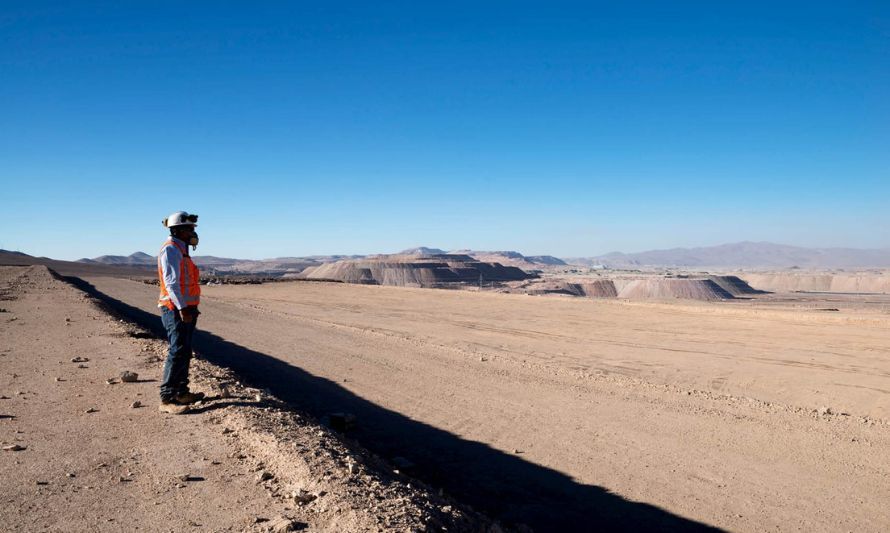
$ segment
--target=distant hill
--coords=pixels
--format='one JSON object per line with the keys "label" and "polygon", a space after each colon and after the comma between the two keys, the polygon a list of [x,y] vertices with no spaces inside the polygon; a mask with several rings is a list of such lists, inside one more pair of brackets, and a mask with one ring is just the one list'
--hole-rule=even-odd
{"label": "distant hill", "polygon": [[469,255],[481,261],[488,262],[496,262],[506,266],[513,266],[524,269],[538,269],[549,266],[562,266],[568,264],[560,259],[550,255],[527,256],[515,251],[490,251],[460,250],[449,253],[464,254]]}
{"label": "distant hill", "polygon": [[128,256],[105,255],[91,259],[84,258],[78,260],[78,262],[89,263],[95,263],[109,265],[125,265],[150,266],[155,265],[156,257],[147,254],[143,252],[136,252]]}
{"label": "distant hill", "polygon": [[367,257],[366,255],[357,254],[349,255],[342,255],[337,254],[333,255],[318,255],[308,256],[301,258],[287,258],[290,259],[298,259],[309,260],[321,263],[333,262],[342,260],[353,259],[361,259]]}
{"label": "distant hill", "polygon": [[438,248],[429,248],[431,247],[419,246],[421,247],[412,248],[404,250],[398,253],[401,255],[439,255],[446,254],[446,251]]}
{"label": "distant hill", "polygon": [[355,260],[344,260],[308,268],[295,277],[305,279],[341,281],[348,283],[371,284],[420,287],[443,287],[456,284],[475,284],[484,281],[493,282],[518,281],[536,278],[537,274],[530,274],[519,268],[496,263],[490,263],[478,260],[468,255],[452,254],[416,254],[403,254],[381,255]]}
{"label": "distant hill", "polygon": [[36,257],[17,251],[0,250],[0,265],[13,265],[17,266],[34,265],[44,265],[52,269],[61,275],[66,276],[100,275],[105,276],[132,277],[155,276],[156,272],[153,266],[125,264],[112,265],[89,261],[68,261],[56,260],[44,257]]}
{"label": "distant hill", "polygon": [[[364,259],[365,255],[317,255],[302,257],[282,257],[258,260],[241,259],[212,256],[196,255],[192,257],[196,264],[203,269],[211,269],[218,273],[254,273],[265,272],[269,273],[298,271],[310,266],[338,261]],[[482,262],[498,262],[505,266],[513,266],[528,270],[551,266],[564,266],[568,263],[556,257],[547,255],[527,256],[515,251],[481,251],[465,250],[450,252],[437,248],[421,246],[401,251],[398,255],[412,255],[431,256],[452,253],[469,255]],[[157,257],[143,252],[136,252],[128,256],[106,255],[93,258],[78,259],[80,263],[118,266],[136,266],[155,267]]]}
{"label": "distant hill", "polygon": [[539,264],[555,266],[564,266],[568,264],[565,261],[559,258],[553,256],[547,255],[541,255],[537,256],[525,256],[526,260],[536,264]]}
{"label": "distant hill", "polygon": [[[261,260],[250,260],[212,256],[192,256],[195,262],[205,274],[225,275],[234,274],[251,274],[274,275],[289,273],[297,273],[309,266],[315,266],[327,261],[310,258],[287,257]],[[79,259],[78,263],[113,266],[135,266],[155,268],[156,264],[156,257],[142,252],[136,252],[128,256],[105,255],[90,259]]]}
{"label": "distant hill", "polygon": [[195,263],[200,266],[219,266],[232,265],[240,261],[240,260],[232,258],[219,257],[215,256],[193,256]]}
{"label": "distant hill", "polygon": [[[441,249],[422,246],[402,251],[400,255],[433,256],[447,254],[466,254],[479,261],[516,267],[526,270],[546,270],[550,267],[573,265],[627,269],[651,267],[690,268],[751,269],[786,269],[795,267],[803,269],[831,269],[890,268],[890,249],[814,248],[808,248],[764,242],[740,242],[707,247],[678,248],[630,253],[614,252],[600,256],[563,259],[548,255],[526,256],[513,250],[495,251],[461,250],[446,252]],[[250,260],[212,256],[194,256],[195,261],[206,273],[221,274],[293,274],[312,266],[344,260],[366,258],[361,255],[318,255],[305,257],[282,257],[259,260]],[[128,256],[105,255],[89,259],[79,259],[79,264],[115,267],[129,267],[141,270],[155,268],[156,257],[143,252],[136,252]],[[2,251],[0,258],[8,264],[21,264],[41,260],[54,261],[46,258],[34,258],[20,252]]]}
{"label": "distant hill", "polygon": [[708,247],[678,248],[631,253],[614,252],[600,256],[583,258],[572,258],[568,260],[571,264],[587,266],[603,265],[610,268],[669,267],[688,268],[790,268],[795,267],[811,269],[864,268],[890,268],[890,249],[814,248],[807,248],[764,242],[740,242]]}
{"label": "distant hill", "polygon": [[505,266],[512,266],[527,270],[534,270],[549,266],[563,266],[567,264],[560,259],[549,255],[527,256],[515,251],[481,251],[465,249],[461,250],[447,251],[437,248],[420,246],[400,251],[398,255],[432,256],[450,254],[467,255],[484,262],[500,263]]}

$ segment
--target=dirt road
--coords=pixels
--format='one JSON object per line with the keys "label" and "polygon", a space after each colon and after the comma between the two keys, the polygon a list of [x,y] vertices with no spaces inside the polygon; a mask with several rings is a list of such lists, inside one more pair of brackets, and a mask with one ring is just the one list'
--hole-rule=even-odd
{"label": "dirt road", "polygon": [[[201,359],[192,362],[192,388],[206,392],[210,398],[182,417],[158,413],[158,377],[167,343],[108,314],[90,298],[41,267],[0,267],[0,488],[0,531],[281,531],[300,530],[342,532],[436,530],[446,525],[449,531],[484,531],[489,524],[423,487],[412,487],[409,479],[393,474],[362,448],[345,446],[330,430],[276,402],[259,390],[244,389],[232,374]],[[123,370],[138,371],[138,381],[125,383],[117,379]]]}
{"label": "dirt road", "polygon": [[[736,307],[634,304],[449,291],[312,283],[281,283],[258,286],[212,286],[205,289],[200,343],[210,359],[232,367],[296,405],[318,414],[343,409],[359,415],[355,439],[384,456],[404,458],[417,476],[506,522],[541,529],[594,529],[599,526],[694,528],[704,525],[733,530],[882,531],[890,524],[890,428],[882,420],[890,415],[890,335],[887,317],[830,316],[811,311],[760,313]],[[88,282],[139,321],[155,322],[155,287],[124,280],[91,277]]]}

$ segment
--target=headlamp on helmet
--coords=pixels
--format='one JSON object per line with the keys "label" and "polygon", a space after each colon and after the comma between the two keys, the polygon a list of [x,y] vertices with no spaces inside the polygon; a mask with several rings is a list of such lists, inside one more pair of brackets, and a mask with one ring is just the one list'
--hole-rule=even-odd
{"label": "headlamp on helmet", "polygon": [[171,228],[179,226],[190,225],[192,226],[197,225],[198,215],[194,214],[190,214],[184,211],[180,211],[172,214],[162,221],[163,225],[168,228]]}

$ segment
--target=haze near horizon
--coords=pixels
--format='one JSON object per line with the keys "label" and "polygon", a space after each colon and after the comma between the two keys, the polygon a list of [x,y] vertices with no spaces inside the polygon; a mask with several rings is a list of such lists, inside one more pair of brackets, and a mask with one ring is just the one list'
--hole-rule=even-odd
{"label": "haze near horizon", "polygon": [[890,7],[880,2],[717,5],[609,4],[454,3],[444,6],[345,4],[252,6],[249,11],[225,5],[160,3],[144,8],[101,3],[28,2],[0,5],[0,62],[5,76],[0,88],[0,176],[7,212],[0,248],[63,259],[154,251],[166,235],[160,220],[181,208],[201,215],[199,254],[245,258],[396,251],[420,245],[573,257],[764,240],[808,247],[887,248],[890,169],[887,54],[890,50]]}

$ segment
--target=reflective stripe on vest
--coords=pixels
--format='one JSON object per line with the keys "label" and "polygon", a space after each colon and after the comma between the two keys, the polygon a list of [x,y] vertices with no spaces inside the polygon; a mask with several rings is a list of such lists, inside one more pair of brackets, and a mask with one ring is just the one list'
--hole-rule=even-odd
{"label": "reflective stripe on vest", "polygon": [[[179,274],[180,292],[186,306],[199,306],[200,300],[199,271],[197,267],[187,254],[187,250],[178,244],[174,239],[165,243],[160,250],[159,255],[164,249],[172,244],[181,252],[182,258],[179,268]],[[164,306],[171,310],[175,310],[175,306],[170,297],[164,281],[164,276],[161,267],[160,260],[158,260],[158,271],[160,291],[160,295],[158,301],[159,306]]]}

